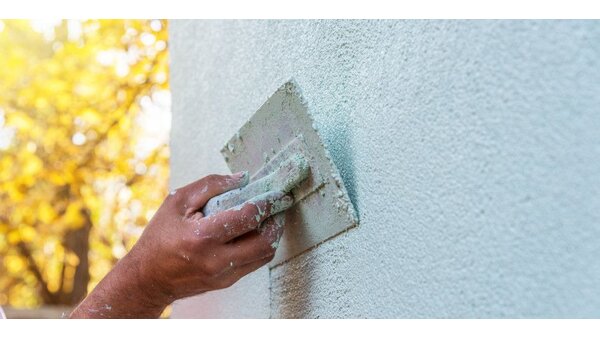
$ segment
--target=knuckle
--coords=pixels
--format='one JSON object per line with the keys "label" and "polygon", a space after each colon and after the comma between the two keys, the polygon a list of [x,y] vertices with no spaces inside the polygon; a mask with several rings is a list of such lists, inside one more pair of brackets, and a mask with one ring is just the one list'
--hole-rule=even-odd
{"label": "knuckle", "polygon": [[187,249],[197,251],[198,249],[213,245],[217,240],[214,235],[205,232],[200,229],[194,229],[192,235],[185,237],[182,239],[184,247]]}
{"label": "knuckle", "polygon": [[276,249],[270,242],[265,241],[261,249],[261,256],[266,258],[267,257],[274,256]]}
{"label": "knuckle", "polygon": [[242,217],[244,221],[248,222],[252,222],[256,223],[261,221],[263,217],[266,213],[265,207],[259,203],[248,203],[248,205],[246,205],[242,211]]}
{"label": "knuckle", "polygon": [[175,191],[175,193],[170,193],[166,200],[168,204],[169,204],[174,207],[180,211],[186,207],[187,201],[187,197],[186,190],[182,189],[180,189]]}
{"label": "knuckle", "polygon": [[217,243],[218,243],[219,238],[217,235],[213,234],[202,234],[204,235],[197,236],[195,240],[195,247],[199,248],[201,247],[212,246]]}
{"label": "knuckle", "polygon": [[170,191],[165,200],[169,202],[170,203],[177,203],[180,199],[183,194],[183,189],[175,189],[171,191]]}
{"label": "knuckle", "polygon": [[220,264],[220,262],[212,260],[205,263],[204,269],[206,274],[210,276],[215,276],[219,275],[222,270],[222,264]]}
{"label": "knuckle", "polygon": [[215,288],[218,289],[223,289],[231,287],[234,283],[235,285],[236,280],[231,278],[227,278],[219,280]]}
{"label": "knuckle", "polygon": [[215,174],[211,174],[207,176],[204,179],[207,185],[212,185],[220,183],[222,180],[223,182],[223,176],[221,175]]}
{"label": "knuckle", "polygon": [[242,211],[241,216],[241,220],[245,222],[250,221],[256,218],[257,214],[256,208],[252,205],[247,205]]}
{"label": "knuckle", "polygon": [[233,278],[229,278],[225,280],[223,284],[225,289],[230,287],[237,282],[237,279]]}
{"label": "knuckle", "polygon": [[210,174],[206,176],[205,176],[204,180],[208,182],[214,181],[215,180],[219,178],[219,175],[215,174]]}
{"label": "knuckle", "polygon": [[270,262],[274,259],[275,255],[275,251],[273,251],[273,253],[265,257],[265,259],[266,263]]}
{"label": "knuckle", "polygon": [[181,247],[184,251],[189,252],[194,252],[198,245],[198,239],[192,236],[188,236],[190,237],[186,237],[182,238],[181,243]]}

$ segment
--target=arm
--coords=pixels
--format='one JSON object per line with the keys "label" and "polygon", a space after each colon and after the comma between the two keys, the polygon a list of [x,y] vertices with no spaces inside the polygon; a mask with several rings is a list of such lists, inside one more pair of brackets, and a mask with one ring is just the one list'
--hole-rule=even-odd
{"label": "arm", "polygon": [[165,200],[148,225],[134,247],[97,286],[71,314],[70,318],[157,318],[167,306],[175,300],[204,292],[228,287],[247,274],[261,267],[273,258],[277,242],[281,236],[283,229],[270,216],[289,208],[294,201],[291,197],[279,192],[270,192],[256,197],[238,207],[227,210],[206,218],[200,211],[209,199],[224,192],[241,187],[247,180],[244,172],[230,176],[208,176],[171,193]]}

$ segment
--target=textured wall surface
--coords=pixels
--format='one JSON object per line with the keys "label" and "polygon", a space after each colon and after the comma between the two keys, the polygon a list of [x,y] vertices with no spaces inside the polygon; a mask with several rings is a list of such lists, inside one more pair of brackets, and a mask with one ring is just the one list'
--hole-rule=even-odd
{"label": "textured wall surface", "polygon": [[304,21],[171,21],[172,81],[174,104],[172,139],[172,185],[176,187],[208,173],[227,171],[218,150],[271,93],[292,76],[299,83],[360,215],[362,224],[269,271],[265,267],[229,289],[178,302],[173,310],[176,317],[600,317],[600,88],[600,22],[438,21],[338,21],[326,22]]}

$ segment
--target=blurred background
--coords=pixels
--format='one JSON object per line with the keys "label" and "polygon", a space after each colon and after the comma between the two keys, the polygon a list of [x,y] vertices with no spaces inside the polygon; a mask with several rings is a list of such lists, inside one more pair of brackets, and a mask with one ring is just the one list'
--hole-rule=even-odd
{"label": "blurred background", "polygon": [[167,192],[169,150],[168,141],[171,121],[166,20],[73,20],[39,21],[1,20],[0,25],[0,304],[11,318],[11,311],[22,316],[55,316],[47,311],[67,311],[81,300],[134,244]]}

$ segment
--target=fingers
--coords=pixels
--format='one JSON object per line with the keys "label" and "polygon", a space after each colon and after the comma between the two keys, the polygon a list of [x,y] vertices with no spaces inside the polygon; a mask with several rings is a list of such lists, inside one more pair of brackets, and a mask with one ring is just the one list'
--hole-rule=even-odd
{"label": "fingers", "polygon": [[273,247],[277,248],[280,240],[282,236],[285,223],[285,214],[276,214],[269,218],[264,221],[261,228],[259,230],[262,235],[267,237],[271,242]]}
{"label": "fingers", "polygon": [[280,214],[266,219],[263,223],[259,231],[252,232],[242,237],[233,243],[228,244],[226,251],[231,265],[235,266],[244,265],[266,257],[271,257],[274,255],[279,243],[279,241],[283,233],[283,225],[284,215]]}
{"label": "fingers", "polygon": [[185,186],[171,193],[172,196],[176,196],[178,205],[187,217],[203,207],[209,199],[213,197],[234,189],[240,188],[248,183],[248,173],[244,171],[231,175],[210,175]]}
{"label": "fingers", "polygon": [[272,215],[285,210],[292,206],[293,202],[292,197],[281,192],[268,192],[252,199],[237,207],[232,208],[208,217],[202,218],[199,225],[203,232],[214,238],[218,238],[222,242],[227,242],[252,230],[257,229],[260,224],[266,219]]}

